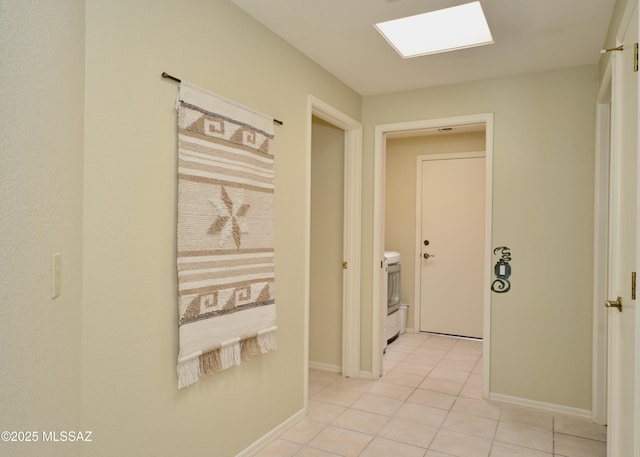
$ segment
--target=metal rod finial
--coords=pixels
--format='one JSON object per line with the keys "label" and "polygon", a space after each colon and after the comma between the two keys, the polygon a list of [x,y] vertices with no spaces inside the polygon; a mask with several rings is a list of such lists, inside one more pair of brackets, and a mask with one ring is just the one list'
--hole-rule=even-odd
{"label": "metal rod finial", "polygon": [[170,79],[176,82],[181,83],[181,80],[175,77],[170,75],[166,72],[163,72],[161,76],[164,78]]}

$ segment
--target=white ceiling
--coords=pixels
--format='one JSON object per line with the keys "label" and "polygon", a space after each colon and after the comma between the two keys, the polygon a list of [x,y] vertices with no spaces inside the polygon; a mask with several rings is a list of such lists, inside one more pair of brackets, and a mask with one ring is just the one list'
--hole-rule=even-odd
{"label": "white ceiling", "polygon": [[605,39],[615,0],[480,0],[496,44],[403,60],[374,28],[375,23],[467,3],[472,0],[230,0],[363,96],[525,73],[596,63]]}

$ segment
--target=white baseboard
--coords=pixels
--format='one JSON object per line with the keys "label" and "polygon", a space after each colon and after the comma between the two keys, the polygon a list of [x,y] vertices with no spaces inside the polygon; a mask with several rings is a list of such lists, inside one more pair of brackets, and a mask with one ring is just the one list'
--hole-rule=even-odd
{"label": "white baseboard", "polygon": [[235,456],[238,457],[252,457],[282,435],[286,431],[303,419],[307,413],[306,409],[303,409],[296,413],[244,450]]}
{"label": "white baseboard", "polygon": [[360,378],[369,379],[374,379],[372,380],[378,379],[378,377],[374,377],[373,373],[370,371],[360,371],[359,376]]}
{"label": "white baseboard", "polygon": [[548,412],[562,414],[591,419],[592,415],[591,411],[572,407],[548,403],[500,394],[490,393],[489,398],[490,400],[502,403],[546,411]]}
{"label": "white baseboard", "polygon": [[320,362],[309,361],[308,365],[309,367],[310,368],[315,369],[332,372],[339,373],[343,372],[342,371],[342,367],[338,365],[328,364]]}
{"label": "white baseboard", "polygon": [[[308,366],[312,369],[316,369],[330,372],[341,373],[342,371],[342,367],[335,365],[318,362],[309,361]],[[374,377],[371,371],[360,371],[358,375],[359,378],[372,379],[379,379],[376,377]]]}

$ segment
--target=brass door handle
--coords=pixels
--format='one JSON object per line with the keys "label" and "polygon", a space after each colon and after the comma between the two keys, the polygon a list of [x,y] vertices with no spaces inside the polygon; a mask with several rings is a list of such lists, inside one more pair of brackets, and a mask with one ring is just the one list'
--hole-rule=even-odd
{"label": "brass door handle", "polygon": [[605,306],[608,308],[616,308],[619,310],[618,311],[622,312],[622,299],[619,295],[615,301],[609,300],[605,301]]}
{"label": "brass door handle", "polygon": [[423,255],[424,259],[428,259],[436,256],[434,255],[432,255],[428,253],[424,253]]}

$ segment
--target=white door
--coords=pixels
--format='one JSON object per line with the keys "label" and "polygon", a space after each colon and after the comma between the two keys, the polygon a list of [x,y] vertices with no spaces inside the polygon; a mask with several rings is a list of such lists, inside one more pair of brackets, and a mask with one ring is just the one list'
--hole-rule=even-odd
{"label": "white door", "polygon": [[485,159],[483,154],[447,155],[423,156],[422,160],[421,199],[421,239],[420,331],[481,338],[483,326],[484,257],[485,229]]}
{"label": "white door", "polygon": [[637,456],[640,452],[634,432],[638,421],[635,414],[638,410],[636,386],[636,311],[635,301],[632,297],[632,272],[637,271],[638,257],[638,226],[637,221],[638,209],[638,73],[634,72],[634,45],[638,40],[638,11],[636,6],[624,38],[624,51],[614,53],[613,102],[612,118],[613,142],[611,149],[610,204],[610,215],[609,278],[608,285],[609,305],[616,304],[618,296],[622,306],[621,311],[611,306],[608,312],[609,363],[608,372],[608,446],[607,455],[614,457]]}

